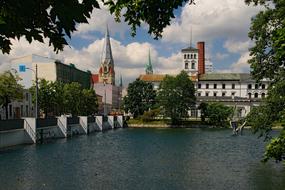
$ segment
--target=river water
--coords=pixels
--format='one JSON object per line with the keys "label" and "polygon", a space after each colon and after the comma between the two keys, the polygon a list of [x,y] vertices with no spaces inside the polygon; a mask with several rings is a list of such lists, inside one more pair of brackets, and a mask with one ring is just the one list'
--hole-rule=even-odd
{"label": "river water", "polygon": [[152,189],[173,190],[177,189],[210,190],[215,189],[220,190],[224,189],[251,190],[277,190],[285,189],[285,166],[271,162],[264,164],[260,162],[264,149],[264,142],[246,130],[244,136],[231,136],[231,130],[221,129],[133,129],[129,128],[97,133],[86,136],[80,136],[69,139],[62,139],[40,145],[19,146],[0,151],[0,189],[7,190],[19,189],[24,190],[32,189],[37,190],[44,189],[67,190],[78,189],[86,190],[101,189],[141,189],[145,190]]}

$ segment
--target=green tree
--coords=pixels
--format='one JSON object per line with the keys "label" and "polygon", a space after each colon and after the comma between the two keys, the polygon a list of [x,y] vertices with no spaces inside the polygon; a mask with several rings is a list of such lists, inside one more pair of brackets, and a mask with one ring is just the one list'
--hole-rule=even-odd
{"label": "green tree", "polygon": [[81,107],[80,108],[80,115],[86,115],[86,116],[94,114],[98,112],[98,103],[97,96],[94,90],[92,89],[83,89],[82,91],[82,95],[80,103]]}
{"label": "green tree", "polygon": [[180,74],[175,77],[170,76],[166,76],[162,82],[161,83],[158,91],[157,100],[159,104],[162,108],[166,117],[170,117],[171,119],[172,124],[178,124],[181,119],[186,117],[188,116],[188,112],[195,104],[195,92],[194,85],[185,71],[182,71]]}
{"label": "green tree", "polygon": [[[284,93],[285,65],[285,24],[284,20],[285,16],[285,0],[245,0],[245,3],[263,6],[263,10],[258,13],[252,20],[249,36],[254,41],[254,46],[249,50],[252,57],[249,61],[252,69],[252,73],[256,80],[260,80],[266,78],[273,80],[269,88],[269,93],[263,105],[258,108],[253,109],[247,118],[253,126],[254,132],[258,132],[266,137],[270,137],[270,133],[274,122],[277,121],[283,120],[285,112],[284,104],[285,105]],[[276,161],[284,160],[285,151],[284,148],[284,128],[278,137],[272,139],[269,145],[267,146],[265,154],[265,161],[273,157]]]}
{"label": "green tree", "polygon": [[201,113],[205,114],[204,115],[204,121],[205,121],[209,124],[218,127],[227,127],[228,125],[228,119],[230,118],[234,111],[232,107],[229,107],[224,105],[220,103],[208,103],[210,104],[205,103],[201,103],[200,107],[201,109]]}
{"label": "green tree", "polygon": [[8,119],[8,104],[16,100],[21,100],[23,97],[23,86],[17,83],[20,79],[18,76],[14,76],[11,72],[7,71],[0,75],[0,104],[5,110],[6,119]]}
{"label": "green tree", "polygon": [[[54,88],[53,82],[45,80],[46,79],[40,79],[38,85],[38,104],[39,110],[42,110],[46,118],[48,115],[48,113],[53,112],[54,112],[56,92]],[[30,92],[32,93],[33,101],[34,103],[35,101],[35,92],[36,88],[34,83],[33,87],[31,87]]]}
{"label": "green tree", "polygon": [[130,83],[127,90],[128,94],[124,97],[123,102],[123,106],[125,111],[133,114],[134,118],[136,118],[140,115],[152,108],[155,104],[155,98],[156,94],[151,83],[145,82],[141,80],[137,79],[134,82]]}
{"label": "green tree", "polygon": [[64,91],[63,95],[64,99],[64,103],[65,113],[71,113],[73,117],[74,116],[78,116],[80,112],[81,103],[82,97],[82,88],[80,84],[75,82],[73,82],[64,85]]}
{"label": "green tree", "polygon": [[65,104],[64,106],[64,85],[63,83],[59,81],[56,81],[52,83],[54,91],[57,93],[55,93],[54,102],[54,113],[55,115],[59,115],[63,114],[65,109],[64,108]]}
{"label": "green tree", "polygon": [[[2,0],[0,7],[0,48],[3,53],[9,53],[11,49],[11,39],[20,39],[23,35],[30,43],[34,40],[42,42],[44,38],[49,38],[49,45],[53,45],[55,51],[62,50],[67,43],[66,37],[71,37],[71,33],[76,31],[76,25],[83,23],[88,23],[87,19],[90,18],[93,9],[99,9],[99,0],[60,0],[62,1],[54,0],[43,1],[27,0],[23,1],[19,0]],[[131,27],[132,35],[136,34],[136,27],[140,27],[141,23],[147,23],[149,26],[148,33],[153,34],[155,38],[161,37],[161,34],[166,26],[170,24],[170,20],[174,17],[173,11],[189,0],[174,0],[170,1],[160,0],[150,0],[146,1],[142,0],[101,0],[109,9],[111,13],[115,15],[116,21],[120,21],[122,15],[124,19]],[[194,0],[190,0],[191,4]]]}

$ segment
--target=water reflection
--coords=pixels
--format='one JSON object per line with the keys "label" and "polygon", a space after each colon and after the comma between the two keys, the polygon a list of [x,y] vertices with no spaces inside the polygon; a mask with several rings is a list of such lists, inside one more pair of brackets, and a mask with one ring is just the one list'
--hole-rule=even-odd
{"label": "water reflection", "polygon": [[20,147],[0,152],[0,189],[172,189],[245,189],[282,189],[285,185],[285,177],[283,165],[271,163],[265,164],[259,163],[265,148],[262,139],[258,139],[247,130],[244,136],[233,137],[230,130],[202,129],[122,129],[103,133],[95,133],[88,136],[82,136],[67,140],[61,140],[48,144]]}

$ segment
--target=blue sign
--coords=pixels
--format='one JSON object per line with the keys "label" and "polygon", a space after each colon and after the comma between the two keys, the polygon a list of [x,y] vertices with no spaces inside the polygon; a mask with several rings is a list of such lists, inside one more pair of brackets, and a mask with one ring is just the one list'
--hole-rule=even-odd
{"label": "blue sign", "polygon": [[24,65],[19,65],[19,72],[25,72],[26,70],[26,66]]}

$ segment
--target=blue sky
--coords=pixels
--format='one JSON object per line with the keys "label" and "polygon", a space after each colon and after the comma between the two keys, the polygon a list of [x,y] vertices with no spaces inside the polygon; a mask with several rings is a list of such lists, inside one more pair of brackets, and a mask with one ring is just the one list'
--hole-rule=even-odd
{"label": "blue sky", "polygon": [[148,53],[150,48],[155,73],[165,73],[174,74],[179,72],[182,68],[182,63],[180,51],[183,48],[189,46],[191,28],[193,45],[198,41],[206,41],[206,56],[214,65],[215,72],[249,72],[249,67],[246,60],[249,58],[248,48],[253,44],[247,36],[250,24],[250,19],[260,10],[259,8],[245,5],[243,0],[196,0],[196,5],[192,5],[186,4],[175,12],[176,18],[172,20],[172,24],[165,28],[162,39],[154,40],[147,32],[145,23],[141,28],[138,28],[136,37],[131,37],[129,26],[125,23],[116,23],[105,7],[100,10],[94,10],[88,24],[78,25],[77,30],[72,36],[70,43],[70,47],[66,47],[63,52],[56,54],[48,47],[48,43],[44,44],[36,42],[30,44],[23,38],[18,41],[13,40],[13,49],[10,55],[0,55],[0,70],[5,70],[9,69],[9,60],[33,53],[40,55],[59,59],[66,63],[73,63],[79,68],[85,70],[90,70],[95,73],[98,71],[104,40],[104,35],[107,23],[110,31],[113,55],[115,62],[115,70],[117,79],[122,74],[125,83],[128,83],[144,73],[144,66],[147,61]]}

